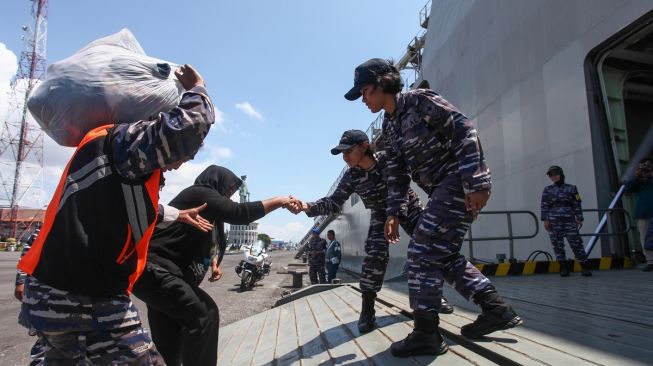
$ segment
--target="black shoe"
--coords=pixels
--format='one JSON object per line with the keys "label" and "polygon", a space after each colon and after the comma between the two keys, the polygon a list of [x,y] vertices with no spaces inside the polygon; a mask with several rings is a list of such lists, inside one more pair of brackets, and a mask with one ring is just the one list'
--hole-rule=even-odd
{"label": "black shoe", "polygon": [[435,356],[443,354],[448,351],[448,345],[441,335],[438,329],[439,320],[438,313],[425,311],[414,311],[414,321],[415,329],[406,338],[391,345],[391,352],[394,357],[404,357],[424,355],[430,355]]}
{"label": "black shoe", "polygon": [[362,294],[362,305],[360,318],[358,322],[358,329],[361,334],[369,332],[373,330],[377,327],[376,322],[374,305],[376,297],[376,293],[374,292],[364,291]]}
{"label": "black shoe", "polygon": [[377,327],[375,315],[364,315],[362,313],[357,324],[359,332],[362,334],[371,332],[373,330]]}
{"label": "black shoe", "polygon": [[497,294],[495,290],[490,290],[484,293],[478,294],[475,297],[476,302],[483,308],[482,312],[474,322],[466,325],[461,328],[461,334],[466,337],[472,339],[479,338],[490,333],[500,330],[504,330],[518,326],[523,323],[522,319],[513,311],[512,307],[505,302],[501,296]]}
{"label": "black shoe", "polygon": [[439,313],[444,314],[451,314],[454,312],[454,308],[453,307],[447,300],[443,295],[441,302],[441,306],[439,312]]}
{"label": "black shoe", "polygon": [[461,327],[461,335],[471,339],[479,338],[496,331],[508,329],[518,326],[523,323],[522,319],[512,311],[499,315],[491,313],[481,313],[473,323]]}
{"label": "black shoe", "polygon": [[652,272],[653,270],[653,264],[647,264],[643,269],[642,271],[645,272]]}
{"label": "black shoe", "polygon": [[593,275],[589,269],[589,266],[587,262],[585,261],[586,262],[582,262],[581,265],[582,270],[581,272],[582,276],[588,277]]}
{"label": "black shoe", "polygon": [[396,357],[405,357],[425,355],[431,355],[435,356],[443,354],[448,351],[448,346],[446,342],[442,337],[438,331],[431,333],[427,333],[417,330],[413,330],[406,338],[391,345],[391,354]]}
{"label": "black shoe", "polygon": [[559,262],[560,264],[560,272],[559,272],[561,277],[569,277],[570,275],[569,269],[567,261],[564,260]]}

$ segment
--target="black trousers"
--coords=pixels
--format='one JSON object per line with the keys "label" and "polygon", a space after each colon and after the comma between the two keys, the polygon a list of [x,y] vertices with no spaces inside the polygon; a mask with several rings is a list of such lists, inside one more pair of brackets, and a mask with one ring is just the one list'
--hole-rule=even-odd
{"label": "black trousers", "polygon": [[309,277],[311,284],[323,284],[327,283],[326,280],[326,275],[324,261],[322,259],[321,264],[309,264]]}
{"label": "black trousers", "polygon": [[198,287],[189,284],[181,278],[172,274],[167,271],[148,264],[142,275],[134,286],[133,293],[147,305],[149,323],[152,335],[152,339],[168,366],[182,365],[205,365],[215,366],[217,362],[218,339],[219,329],[219,311],[217,306],[208,294]]}

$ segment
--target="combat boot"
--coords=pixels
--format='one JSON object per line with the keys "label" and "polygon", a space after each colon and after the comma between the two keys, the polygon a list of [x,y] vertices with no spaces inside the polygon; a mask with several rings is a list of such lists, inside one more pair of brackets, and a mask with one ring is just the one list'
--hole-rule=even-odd
{"label": "combat boot", "polygon": [[582,276],[588,277],[593,275],[589,269],[589,263],[586,261],[585,261],[581,263],[581,272]]}
{"label": "combat boot", "polygon": [[371,332],[376,326],[376,322],[374,305],[376,297],[376,292],[364,291],[362,294],[362,308],[360,316],[358,323],[358,329],[361,334]]}
{"label": "combat boot", "polygon": [[453,307],[447,300],[443,295],[441,302],[441,306],[439,312],[439,313],[446,314],[450,314],[454,312],[454,308]]}
{"label": "combat boot", "polygon": [[568,263],[566,260],[563,260],[559,262],[560,266],[560,271],[559,273],[561,277],[569,277],[570,275],[570,273]]}
{"label": "combat boot", "polygon": [[503,330],[515,327],[522,324],[522,320],[514,311],[510,305],[506,303],[493,287],[492,289],[474,296],[475,302],[481,306],[482,312],[474,322],[466,325],[461,328],[461,334],[468,338],[479,338],[494,331]]}
{"label": "combat boot", "polygon": [[403,340],[395,342],[391,345],[391,352],[394,357],[404,357],[424,355],[440,355],[446,353],[448,349],[448,345],[438,330],[439,318],[437,312],[421,311],[417,310],[413,312],[414,318],[414,330]]}

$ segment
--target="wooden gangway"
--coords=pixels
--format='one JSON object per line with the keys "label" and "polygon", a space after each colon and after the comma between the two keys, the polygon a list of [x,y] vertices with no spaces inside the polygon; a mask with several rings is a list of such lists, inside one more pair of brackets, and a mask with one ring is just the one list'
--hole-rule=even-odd
{"label": "wooden gangway", "polygon": [[653,365],[653,274],[632,270],[617,271],[595,272],[593,277],[585,278],[578,275],[566,279],[555,275],[541,275],[495,278],[494,283],[524,319],[524,326],[496,333],[480,340],[472,341],[460,336],[460,327],[474,319],[478,311],[473,303],[467,302],[449,288],[444,291],[456,308],[455,313],[441,316],[441,329],[450,346],[450,351],[443,356],[397,359],[388,352],[390,344],[405,337],[412,329],[405,281],[391,281],[386,283],[376,303],[378,330],[360,336],[356,326],[361,300],[358,288],[348,285],[305,296],[220,329],[219,365],[427,365],[645,365]]}

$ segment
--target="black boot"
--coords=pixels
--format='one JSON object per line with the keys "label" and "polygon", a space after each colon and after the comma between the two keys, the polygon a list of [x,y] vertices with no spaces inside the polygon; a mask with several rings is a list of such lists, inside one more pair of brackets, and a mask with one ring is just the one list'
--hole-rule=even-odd
{"label": "black boot", "polygon": [[394,342],[391,346],[391,352],[394,357],[404,357],[424,355],[440,355],[446,353],[448,349],[448,345],[438,330],[439,318],[437,312],[421,311],[415,311],[413,312],[414,318],[414,329],[403,341]]}
{"label": "black boot", "polygon": [[358,329],[360,333],[367,333],[373,330],[376,326],[376,322],[374,305],[376,297],[376,293],[372,292],[364,291],[362,294],[362,308],[360,316],[358,323]]}
{"label": "black boot", "polygon": [[582,276],[588,277],[593,275],[589,269],[589,263],[586,261],[585,261],[581,263],[581,267],[582,271],[581,272]]}
{"label": "black boot", "polygon": [[568,263],[566,260],[563,260],[559,262],[560,264],[560,272],[559,272],[561,277],[569,277],[570,275]]}
{"label": "black boot", "polygon": [[515,327],[521,324],[522,320],[494,289],[475,295],[475,302],[481,306],[482,312],[474,322],[466,325],[461,328],[461,334],[468,338],[479,338],[494,331],[503,330]]}
{"label": "black boot", "polygon": [[454,312],[454,308],[453,307],[447,300],[443,295],[441,302],[441,306],[439,312],[439,313],[444,314],[450,314]]}

